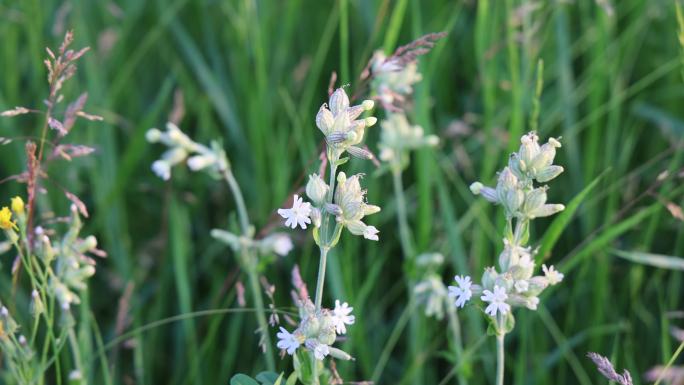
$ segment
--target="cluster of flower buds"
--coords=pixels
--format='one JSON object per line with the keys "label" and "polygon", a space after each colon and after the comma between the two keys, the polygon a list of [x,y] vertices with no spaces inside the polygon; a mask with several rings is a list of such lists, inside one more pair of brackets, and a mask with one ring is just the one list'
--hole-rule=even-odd
{"label": "cluster of flower buds", "polygon": [[299,325],[293,333],[288,332],[285,328],[280,327],[280,332],[276,334],[278,338],[277,347],[292,355],[300,348],[304,348],[314,355],[315,359],[322,360],[329,355],[337,359],[348,360],[353,358],[347,353],[332,346],[336,340],[338,335],[346,334],[347,325],[352,325],[355,321],[355,317],[350,313],[354,309],[336,299],[334,309],[321,309],[317,311],[314,305],[309,299],[297,302],[301,321]]}
{"label": "cluster of flower buds", "polygon": [[[511,156],[509,164],[500,174],[496,188],[487,187],[478,182],[471,185],[472,193],[481,195],[491,202],[502,205],[508,222],[506,236],[503,240],[504,247],[498,259],[500,271],[493,267],[486,268],[480,285],[474,285],[469,276],[455,276],[456,286],[449,286],[449,296],[454,298],[457,307],[463,307],[475,295],[487,304],[484,312],[493,318],[499,315],[510,315],[512,307],[524,307],[536,311],[541,292],[550,285],[555,285],[562,281],[563,275],[551,266],[542,265],[543,275],[534,276],[535,265],[534,250],[526,245],[529,232],[529,221],[537,217],[549,216],[564,209],[562,204],[546,204],[546,186],[535,188],[534,181],[548,181],[563,171],[562,167],[552,165],[556,149],[561,144],[553,138],[545,145],[539,147],[537,134],[529,133],[522,137],[520,150]],[[515,231],[511,230],[513,218],[516,222]]]}
{"label": "cluster of flower buds", "polygon": [[233,251],[237,252],[245,248],[253,249],[259,255],[264,255],[275,254],[281,256],[286,256],[293,248],[293,243],[291,239],[287,234],[278,232],[269,235],[261,239],[256,240],[246,236],[239,236],[231,232],[220,229],[213,229],[211,232],[212,237],[222,242],[230,247]]}
{"label": "cluster of flower buds", "polygon": [[[307,196],[311,202],[306,202],[298,195],[294,195],[292,207],[279,209],[278,214],[285,218],[285,225],[293,229],[299,226],[305,230],[309,224],[314,223],[314,239],[319,243],[319,230],[324,224],[326,214],[334,217],[337,224],[331,238],[332,242],[328,246],[335,246],[343,228],[347,228],[353,235],[360,235],[371,240],[378,240],[378,230],[373,226],[366,225],[362,220],[365,216],[380,212],[380,207],[365,203],[366,191],[361,188],[360,181],[362,174],[357,174],[349,177],[343,172],[339,172],[331,183],[336,181],[337,185],[332,193],[331,188],[319,174],[311,174],[305,189]],[[330,108],[324,104],[320,109],[316,117],[316,124],[326,137],[328,145],[327,157],[334,171],[338,165],[345,163],[348,158],[339,158],[345,151],[358,158],[371,159],[373,154],[357,145],[362,141],[366,127],[374,125],[378,119],[371,117],[357,119],[361,113],[373,108],[373,101],[367,100],[360,105],[350,107],[348,97],[343,88],[338,88],[330,97],[329,102]]]}
{"label": "cluster of flower buds", "polygon": [[550,181],[563,172],[563,166],[552,165],[557,149],[561,146],[560,142],[552,137],[546,144],[539,146],[538,137],[533,131],[522,137],[519,151],[511,155],[508,166],[501,171],[495,188],[485,186],[479,182],[474,183],[469,187],[475,195],[481,195],[487,200],[493,203],[502,205],[508,218],[522,218],[533,219],[539,217],[544,217],[552,215],[564,209],[563,204],[547,204],[547,186],[534,187],[533,182],[544,183]]}
{"label": "cluster of flower buds", "polygon": [[332,150],[337,151],[336,158],[345,151],[353,156],[365,159],[372,159],[372,153],[358,146],[362,141],[364,137],[366,128],[374,125],[378,120],[374,117],[359,118],[363,112],[371,110],[374,106],[373,100],[364,100],[360,105],[350,106],[349,98],[343,88],[339,88],[330,96],[328,105],[324,104],[320,107],[316,117],[316,125],[325,136],[327,142]]}
{"label": "cluster of flower buds", "polygon": [[170,122],[166,124],[166,131],[162,131],[156,128],[149,129],[145,136],[149,143],[162,143],[170,148],[163,153],[161,159],[153,162],[152,169],[155,174],[164,180],[169,180],[171,176],[171,169],[177,165],[186,162],[188,167],[193,171],[205,170],[215,175],[226,169],[229,165],[225,152],[218,142],[212,141],[210,147],[197,143],[191,139],[174,124]]}
{"label": "cluster of flower buds", "polygon": [[447,287],[443,283],[441,274],[437,271],[443,265],[444,257],[441,253],[425,253],[420,255],[416,259],[416,264],[418,268],[422,270],[422,279],[414,286],[413,291],[417,303],[422,304],[425,308],[425,315],[428,317],[434,317],[440,320],[444,318],[445,312],[447,306],[454,306],[448,297]]}
{"label": "cluster of flower buds", "polygon": [[322,214],[326,212],[334,216],[338,225],[334,238],[338,239],[342,229],[347,228],[352,234],[362,236],[367,239],[377,241],[379,232],[376,227],[365,224],[362,220],[365,216],[377,213],[381,210],[378,206],[366,203],[365,198],[366,191],[361,188],[360,181],[362,174],[356,174],[348,178],[344,172],[340,172],[337,176],[337,185],[332,202],[327,202],[327,198],[330,188],[318,174],[311,174],[306,187],[306,194],[313,203],[305,202],[299,196],[295,194],[292,208],[286,209],[279,209],[278,213],[286,220],[285,224],[293,229],[299,226],[303,229],[307,229],[307,224],[313,223],[315,227],[315,237],[322,223]]}
{"label": "cluster of flower buds", "polygon": [[424,147],[433,147],[439,144],[439,138],[434,135],[425,135],[423,128],[417,125],[411,125],[408,121],[404,113],[400,112],[389,113],[387,118],[380,123],[382,128],[379,145],[380,153],[380,159],[387,162],[395,161],[404,162],[408,151],[418,149]]}
{"label": "cluster of flower buds", "polygon": [[397,109],[393,106],[396,102],[403,103],[406,96],[413,92],[413,85],[421,80],[422,76],[417,69],[417,63],[414,61],[404,64],[399,60],[388,59],[386,55],[381,51],[376,51],[371,61],[371,68],[373,76],[373,80],[371,86],[385,109],[390,110]]}
{"label": "cluster of flower buds", "polygon": [[6,359],[11,363],[7,368],[11,371],[16,372],[12,374],[17,378],[23,378],[24,374],[17,370],[17,366],[29,363],[34,355],[34,353],[29,346],[26,337],[19,333],[19,325],[13,318],[6,307],[0,303],[0,347]]}
{"label": "cluster of flower buds", "polygon": [[[63,310],[68,310],[72,304],[79,304],[80,300],[76,292],[87,289],[86,280],[95,274],[95,260],[87,255],[105,256],[105,253],[97,248],[97,239],[92,235],[82,238],[78,235],[83,225],[76,205],[72,205],[69,220],[69,229],[58,242],[53,243],[43,229],[39,227],[35,230],[37,236],[35,250],[37,255],[48,265],[54,260],[53,273],[50,278],[49,286]],[[39,301],[38,297],[34,296],[34,302]]]}

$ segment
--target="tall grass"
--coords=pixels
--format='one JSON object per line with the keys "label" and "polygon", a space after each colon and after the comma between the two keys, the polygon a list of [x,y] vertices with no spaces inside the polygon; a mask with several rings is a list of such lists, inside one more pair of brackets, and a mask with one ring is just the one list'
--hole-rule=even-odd
{"label": "tall grass", "polygon": [[[446,256],[445,281],[457,271],[471,274],[495,263],[501,236],[498,209],[472,197],[467,186],[477,178],[493,176],[527,126],[533,108],[538,60],[544,61],[544,79],[539,118],[539,136],[564,136],[559,159],[568,171],[556,180],[549,200],[569,203],[587,184],[596,183],[575,210],[561,236],[546,236],[551,220],[539,220],[532,229],[535,239],[554,239],[553,254],[542,256],[565,273],[566,281],[541,303],[539,316],[521,313],[506,341],[506,378],[513,383],[588,384],[600,381],[584,352],[601,352],[635,375],[669,360],[678,345],[668,329],[682,322],[667,315],[684,307],[682,273],[616,257],[614,250],[680,257],[684,254],[684,225],[667,210],[666,203],[682,206],[684,114],[681,109],[684,93],[674,5],[668,0],[579,1],[571,2],[412,0],[350,1],[220,1],[198,0],[92,2],[82,1],[29,0],[0,3],[0,102],[1,110],[31,103],[44,95],[43,47],[57,45],[67,27],[76,30],[76,45],[92,47],[71,87],[89,90],[89,104],[106,122],[81,126],[72,141],[97,147],[96,155],[50,175],[68,184],[90,206],[92,218],[84,230],[96,234],[110,258],[100,262],[80,309],[82,356],[93,357],[88,373],[91,383],[183,384],[224,383],[237,371],[255,374],[267,367],[258,345],[255,317],[238,308],[236,282],[246,281],[233,256],[209,236],[211,228],[238,228],[238,216],[228,188],[181,169],[169,184],[156,179],[148,167],[159,154],[145,142],[145,130],[165,123],[177,90],[183,94],[186,127],[197,127],[192,136],[201,143],[221,136],[257,229],[277,221],[273,214],[318,162],[311,156],[323,147],[313,121],[333,71],[356,92],[358,77],[372,50],[381,46],[386,52],[425,33],[444,30],[449,34],[419,65],[424,78],[415,91],[412,120],[443,140],[440,148],[420,150],[403,176],[407,213],[418,249],[440,251]],[[471,385],[494,382],[495,349],[478,314],[462,313],[465,362],[454,362],[446,323],[424,319],[419,352],[409,356],[409,335],[395,332],[397,323],[406,322],[408,300],[391,178],[377,177],[373,165],[352,160],[349,172],[367,172],[368,201],[384,203],[375,221],[384,237],[381,246],[346,236],[328,258],[326,298],[344,298],[354,305],[357,322],[343,346],[358,361],[338,364],[337,369],[348,382],[373,378],[379,356],[389,354],[377,382],[401,384],[454,382],[453,366]],[[318,259],[312,239],[302,238],[297,251],[262,273],[276,286],[276,303],[288,304],[291,268],[298,263],[307,283],[315,280]],[[24,164],[23,146],[3,146],[0,179],[12,174]],[[28,118],[26,128],[0,119],[3,138],[33,135]],[[0,284],[5,294],[13,255],[4,254]],[[16,196],[21,186],[4,182],[2,197]],[[53,211],[68,211],[65,201],[52,199]],[[379,134],[368,131],[369,148],[373,151]],[[286,369],[290,362],[276,361],[278,368]],[[102,340],[90,336],[97,327]]]}

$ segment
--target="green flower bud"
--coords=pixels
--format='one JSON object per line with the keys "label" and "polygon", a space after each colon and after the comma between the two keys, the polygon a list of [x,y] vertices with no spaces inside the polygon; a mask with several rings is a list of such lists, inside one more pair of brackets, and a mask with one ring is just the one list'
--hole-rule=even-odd
{"label": "green flower bud", "polygon": [[322,179],[318,174],[312,174],[309,176],[309,180],[306,186],[306,193],[310,200],[317,206],[321,206],[325,201],[329,192],[329,187]]}

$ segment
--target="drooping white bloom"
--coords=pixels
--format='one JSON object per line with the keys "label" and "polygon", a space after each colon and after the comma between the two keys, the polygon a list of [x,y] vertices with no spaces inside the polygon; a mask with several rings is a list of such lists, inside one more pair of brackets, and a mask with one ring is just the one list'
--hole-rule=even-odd
{"label": "drooping white bloom", "polygon": [[554,266],[547,267],[546,265],[542,265],[542,268],[545,275],[549,283],[549,284],[554,285],[561,282],[564,278],[564,274],[560,273],[559,271],[555,270]]}
{"label": "drooping white bloom", "polygon": [[163,160],[158,160],[152,163],[152,170],[157,176],[166,181],[170,180],[171,172],[171,167],[169,163]]}
{"label": "drooping white bloom", "polygon": [[471,278],[468,276],[455,276],[454,278],[458,286],[448,286],[449,293],[449,297],[454,298],[455,296],[456,300],[455,305],[458,307],[464,307],[466,302],[469,301],[472,296],[472,292],[471,288],[472,284]]}
{"label": "drooping white bloom", "polygon": [[306,346],[309,350],[313,352],[316,359],[319,360],[323,360],[326,356],[330,354],[329,345],[323,344],[318,341],[314,339],[306,339]]}
{"label": "drooping white bloom", "polygon": [[510,311],[510,305],[505,302],[508,298],[505,288],[495,285],[494,287],[494,291],[484,290],[483,294],[481,297],[482,300],[490,303],[485,310],[485,313],[493,317],[497,315],[497,313],[506,314]]}
{"label": "drooping white bloom", "polygon": [[273,251],[277,254],[281,256],[285,256],[293,249],[293,245],[292,241],[289,236],[283,234],[283,235],[278,236],[275,240],[273,244]]}
{"label": "drooping white bloom", "polygon": [[336,332],[339,334],[346,334],[346,325],[350,325],[354,324],[355,320],[355,316],[351,315],[353,308],[348,306],[348,303],[345,302],[341,304],[339,300],[335,300],[335,307],[333,310],[333,316]]}
{"label": "drooping white bloom", "polygon": [[378,235],[379,231],[375,226],[368,226],[364,229],[363,234],[364,238],[371,240],[378,241],[379,239]]}
{"label": "drooping white bloom", "polygon": [[289,333],[284,327],[280,327],[280,332],[277,333],[277,337],[279,340],[277,343],[277,347],[281,349],[286,350],[289,355],[293,355],[298,348],[300,347],[300,343],[294,334]]}
{"label": "drooping white bloom", "polygon": [[307,229],[307,224],[311,224],[310,214],[311,216],[311,204],[308,202],[303,202],[302,198],[295,194],[292,208],[286,209],[278,209],[278,214],[286,219],[285,225],[294,229],[299,225],[303,229]]}

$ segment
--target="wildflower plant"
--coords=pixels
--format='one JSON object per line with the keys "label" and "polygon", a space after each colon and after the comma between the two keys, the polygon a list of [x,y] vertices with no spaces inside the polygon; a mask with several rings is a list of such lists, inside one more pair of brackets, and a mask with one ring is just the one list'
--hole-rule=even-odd
{"label": "wildflower plant", "polygon": [[[64,84],[76,74],[76,63],[89,49],[72,50],[73,34],[68,32],[56,53],[47,48],[48,58],[44,61],[48,74],[49,95],[44,102],[45,111],[19,107],[0,113],[3,117],[12,117],[32,113],[43,115],[43,123],[38,144],[30,140],[25,143],[27,163],[25,171],[8,179],[26,183],[26,201],[20,196],[12,197],[9,206],[0,208],[0,228],[17,253],[11,272],[13,287],[27,288],[30,306],[23,306],[14,293],[2,298],[12,298],[12,302],[0,304],[0,346],[7,371],[1,375],[7,383],[44,384],[53,369],[61,382],[60,373],[67,372],[73,384],[84,384],[88,360],[81,353],[80,343],[76,335],[77,314],[73,309],[81,303],[82,296],[88,289],[88,281],[95,273],[95,256],[104,257],[105,253],[97,247],[98,241],[93,235],[81,235],[83,225],[82,218],[89,216],[86,206],[75,194],[62,189],[64,196],[71,202],[68,216],[39,221],[37,203],[45,189],[42,185],[49,177],[49,165],[56,160],[70,161],[75,157],[86,156],[94,151],[91,147],[62,143],[74,126],[78,118],[97,121],[103,118],[83,112],[87,97],[85,92],[63,108],[64,96],[61,91]],[[65,349],[71,354],[71,366],[66,366],[60,357]]]}
{"label": "wildflower plant", "polygon": [[327,255],[337,245],[343,231],[375,241],[379,240],[379,229],[366,223],[366,217],[380,211],[380,207],[366,202],[366,191],[361,187],[362,174],[348,176],[345,172],[338,172],[338,168],[349,160],[349,155],[363,159],[372,159],[371,153],[360,146],[365,135],[365,130],[376,123],[376,117],[360,117],[364,112],[372,109],[375,103],[368,99],[357,105],[351,105],[348,95],[343,88],[339,88],[330,95],[328,104],[323,104],[316,116],[316,125],[323,134],[327,143],[325,161],[329,167],[328,184],[324,181],[326,175],[315,173],[310,175],[305,190],[308,201],[295,194],[290,207],[279,209],[278,213],[285,221],[285,225],[293,228],[312,229],[312,236],[320,251],[319,267],[314,302],[307,297],[297,299],[296,304],[299,311],[299,324],[292,333],[281,326],[277,346],[288,354],[294,356],[295,371],[299,380],[305,384],[325,384],[331,373],[323,367],[322,361],[328,356],[343,360],[353,359],[349,354],[333,346],[338,336],[346,333],[348,327],[354,323],[353,306],[336,299],[334,308],[330,309],[322,307]]}
{"label": "wildflower plant", "polygon": [[239,185],[232,171],[231,164],[219,141],[212,141],[209,146],[195,142],[174,123],[168,122],[164,131],[154,128],[147,131],[146,138],[150,143],[161,143],[168,147],[160,159],[152,163],[152,171],[164,180],[170,180],[173,167],[185,164],[193,172],[204,172],[216,179],[223,180],[231,190],[237,209],[240,232],[236,233],[221,229],[212,229],[211,235],[231,248],[236,255],[239,265],[247,274],[255,305],[260,337],[259,344],[266,355],[268,369],[274,371],[275,367],[265,308],[259,283],[259,267],[273,255],[286,256],[294,246],[289,236],[281,232],[276,232],[260,239],[256,239],[256,230],[249,218],[246,205]]}
{"label": "wildflower plant", "polygon": [[547,182],[558,176],[563,170],[562,166],[553,164],[557,148],[562,147],[558,139],[550,138],[547,143],[540,145],[538,136],[534,131],[522,136],[520,150],[510,156],[509,163],[499,174],[496,187],[488,187],[479,182],[474,183],[469,187],[475,195],[480,195],[490,202],[503,206],[506,223],[503,241],[503,249],[498,258],[499,269],[492,267],[485,268],[480,284],[475,284],[469,276],[459,275],[455,276],[455,285],[449,287],[449,296],[454,300],[457,307],[462,308],[478,299],[483,302],[485,314],[490,324],[489,331],[497,337],[497,384],[503,384],[503,370],[504,338],[514,327],[513,307],[522,307],[532,310],[537,310],[540,295],[548,286],[560,283],[564,276],[552,266],[542,265],[543,275],[535,275],[535,251],[529,244],[529,232],[530,222],[536,218],[549,216],[564,210],[564,205],[547,203],[547,186],[537,184]]}

